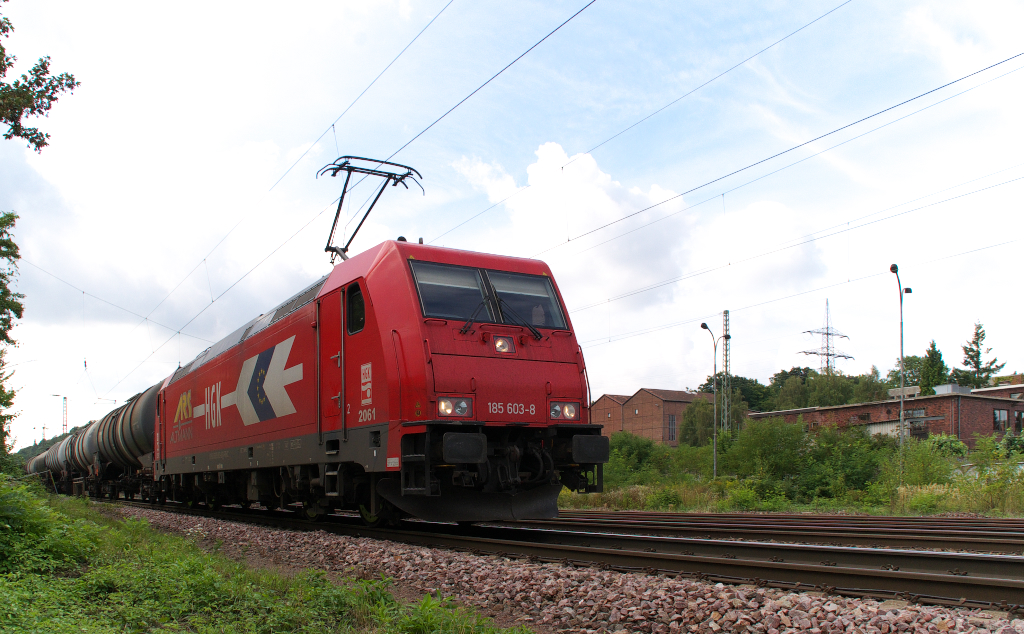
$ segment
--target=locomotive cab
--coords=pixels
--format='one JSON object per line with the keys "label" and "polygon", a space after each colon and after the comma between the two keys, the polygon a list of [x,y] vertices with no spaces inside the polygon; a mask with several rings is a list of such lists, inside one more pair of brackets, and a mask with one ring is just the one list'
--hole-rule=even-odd
{"label": "locomotive cab", "polygon": [[542,262],[395,243],[401,261],[404,276],[410,281],[413,315],[424,351],[422,384],[410,386],[409,393],[421,392],[401,422],[398,478],[390,474],[377,484],[376,491],[396,507],[423,519],[491,520],[548,517],[557,514],[557,495],[563,486],[582,493],[602,490],[602,466],[608,459],[608,439],[600,435],[600,426],[590,424],[587,378],[582,356],[550,272]]}

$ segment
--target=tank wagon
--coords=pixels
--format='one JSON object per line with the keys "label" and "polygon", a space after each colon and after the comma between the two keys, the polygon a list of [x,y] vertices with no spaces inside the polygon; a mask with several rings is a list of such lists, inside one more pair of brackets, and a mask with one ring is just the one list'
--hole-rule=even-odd
{"label": "tank wagon", "polygon": [[589,387],[583,357],[552,274],[544,262],[407,243],[402,239],[382,243],[336,265],[330,274],[233,332],[168,377],[27,464],[28,471],[48,471],[61,491],[210,505],[257,504],[272,508],[301,504],[304,515],[313,520],[336,508],[358,510],[369,523],[409,516],[438,521],[475,521],[548,517],[557,514],[556,497],[563,486],[582,492],[600,491],[609,443],[589,417]]}

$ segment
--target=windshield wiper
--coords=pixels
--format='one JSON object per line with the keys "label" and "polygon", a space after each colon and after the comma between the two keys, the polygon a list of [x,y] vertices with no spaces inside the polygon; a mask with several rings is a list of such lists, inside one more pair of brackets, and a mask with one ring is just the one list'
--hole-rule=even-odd
{"label": "windshield wiper", "polygon": [[517,319],[519,323],[529,329],[533,335],[537,340],[541,340],[543,336],[534,326],[530,324],[513,310],[511,306],[502,298],[498,296],[499,305],[503,305],[511,315]]}
{"label": "windshield wiper", "polygon": [[482,308],[484,308],[487,300],[486,299],[481,301],[472,314],[470,318],[466,321],[464,325],[460,330],[460,334],[466,334],[469,330],[471,326],[475,323],[477,316]]}

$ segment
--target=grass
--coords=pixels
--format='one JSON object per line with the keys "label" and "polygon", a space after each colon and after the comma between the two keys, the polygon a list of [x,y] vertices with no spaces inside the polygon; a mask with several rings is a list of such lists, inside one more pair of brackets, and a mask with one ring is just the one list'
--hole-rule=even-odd
{"label": "grass", "polygon": [[24,485],[14,485],[0,476],[0,579],[0,632],[66,634],[167,632],[265,634],[284,632],[412,634],[444,633],[493,634],[526,630],[499,630],[487,619],[447,602],[427,597],[413,606],[400,604],[389,592],[390,581],[345,580],[336,584],[320,571],[306,571],[291,578],[271,571],[252,569],[220,555],[203,552],[192,541],[152,530],[144,520],[118,520],[98,513],[85,500],[51,497]]}

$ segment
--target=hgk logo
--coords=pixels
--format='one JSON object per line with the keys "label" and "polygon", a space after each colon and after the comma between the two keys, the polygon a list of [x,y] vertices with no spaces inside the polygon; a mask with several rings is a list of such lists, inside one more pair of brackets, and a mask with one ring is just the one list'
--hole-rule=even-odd
{"label": "hgk logo", "polygon": [[360,378],[361,378],[361,403],[363,406],[372,404],[372,363],[366,363],[361,366]]}
{"label": "hgk logo", "polygon": [[205,388],[205,399],[206,403],[205,410],[205,428],[209,429],[221,426],[222,421],[221,416],[221,383],[217,382],[209,387]]}

